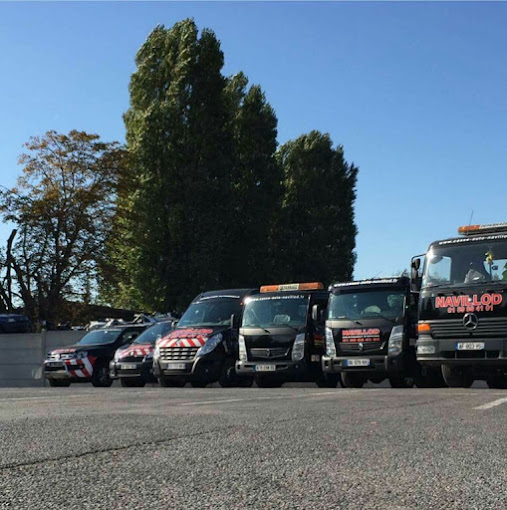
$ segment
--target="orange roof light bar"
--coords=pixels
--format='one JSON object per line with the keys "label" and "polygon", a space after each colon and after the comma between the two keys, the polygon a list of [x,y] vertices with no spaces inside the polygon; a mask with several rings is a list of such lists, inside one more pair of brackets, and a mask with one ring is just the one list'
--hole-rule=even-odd
{"label": "orange roof light bar", "polygon": [[460,226],[458,229],[458,233],[463,235],[467,235],[479,233],[489,233],[507,231],[507,222],[502,222],[504,223],[499,223],[479,225],[474,225]]}
{"label": "orange roof light bar", "polygon": [[311,282],[309,283],[298,283],[284,284],[266,285],[260,287],[260,293],[274,292],[287,291],[310,290],[322,290],[324,287],[321,282]]}

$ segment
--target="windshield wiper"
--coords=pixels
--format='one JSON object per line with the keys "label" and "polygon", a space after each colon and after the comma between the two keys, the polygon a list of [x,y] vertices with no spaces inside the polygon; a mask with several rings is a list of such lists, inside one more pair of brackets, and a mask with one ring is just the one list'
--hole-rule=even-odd
{"label": "windshield wiper", "polygon": [[262,326],[260,325],[249,325],[245,327],[247,327],[257,328],[261,329],[265,332],[269,334],[270,334],[270,331]]}

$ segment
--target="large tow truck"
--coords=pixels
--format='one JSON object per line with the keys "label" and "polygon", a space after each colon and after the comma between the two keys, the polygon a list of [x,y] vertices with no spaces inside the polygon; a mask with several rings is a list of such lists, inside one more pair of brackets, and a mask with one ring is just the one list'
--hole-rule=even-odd
{"label": "large tow truck", "polygon": [[334,374],[323,374],[321,366],[321,357],[325,351],[324,328],[329,293],[323,289],[323,283],[316,282],[273,285],[262,286],[259,294],[247,298],[240,330],[239,343],[239,359],[236,364],[236,371],[247,376],[254,376],[258,387],[279,387],[285,382],[293,381],[304,382],[312,381],[322,387],[337,387],[338,377]]}
{"label": "large tow truck", "polygon": [[412,276],[413,288],[421,290],[420,295],[417,352],[417,360],[425,367],[436,367],[441,369],[444,380],[449,387],[469,387],[476,379],[485,380],[490,388],[507,388],[507,223],[463,226],[458,229],[460,236],[431,243],[425,256],[414,257],[412,261]]}
{"label": "large tow truck", "polygon": [[392,277],[331,284],[329,288],[330,296],[326,326],[326,355],[321,359],[324,373],[341,374],[342,386],[360,388],[368,381],[379,383],[387,378],[392,386],[396,388],[411,387],[419,376],[415,350],[417,315],[417,294],[410,291],[410,279],[406,277]]}
{"label": "large tow truck", "polygon": [[253,385],[253,377],[239,377],[235,370],[235,361],[238,356],[238,330],[243,310],[243,304],[246,297],[255,293],[258,289],[230,289],[201,293],[193,300],[172,332],[157,341],[153,354],[153,373],[162,387],[183,387],[188,382],[195,387],[204,387],[211,383],[218,382],[222,387],[249,386]]}

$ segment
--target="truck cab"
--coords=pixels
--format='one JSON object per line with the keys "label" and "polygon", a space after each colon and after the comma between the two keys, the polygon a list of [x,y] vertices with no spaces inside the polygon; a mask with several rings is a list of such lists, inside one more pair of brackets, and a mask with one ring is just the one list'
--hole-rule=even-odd
{"label": "truck cab", "polygon": [[458,229],[460,236],[431,243],[422,264],[414,257],[412,265],[412,281],[415,288],[420,290],[417,359],[423,366],[439,368],[447,385],[451,387],[469,387],[477,379],[486,381],[490,388],[507,388],[507,223],[465,226]]}
{"label": "truck cab", "polygon": [[198,295],[189,306],[172,332],[157,341],[153,354],[153,373],[162,387],[182,387],[188,382],[195,387],[204,387],[211,383],[218,382],[222,387],[249,386],[253,384],[253,377],[239,377],[235,370],[235,361],[238,356],[238,330],[241,319],[245,298],[259,291],[256,289],[231,289],[206,292]]}
{"label": "truck cab", "polygon": [[246,298],[239,339],[239,358],[236,364],[236,371],[247,376],[254,376],[258,387],[280,387],[284,382],[295,381],[301,382],[312,381],[321,386],[336,387],[338,380],[336,376],[323,374],[320,361],[325,349],[324,334],[324,323],[329,294],[323,288],[323,283],[316,282],[273,285],[261,286],[259,294]]}
{"label": "truck cab", "polygon": [[323,369],[325,373],[341,375],[342,386],[360,388],[368,381],[379,383],[387,378],[393,388],[413,387],[417,370],[415,348],[417,317],[417,294],[410,292],[410,279],[406,277],[393,277],[332,284],[329,288],[330,296],[326,326],[326,353],[322,360]]}

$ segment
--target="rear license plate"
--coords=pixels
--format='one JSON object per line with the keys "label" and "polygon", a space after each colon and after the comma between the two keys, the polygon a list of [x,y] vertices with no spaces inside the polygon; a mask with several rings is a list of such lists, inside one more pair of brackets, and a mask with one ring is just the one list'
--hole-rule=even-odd
{"label": "rear license plate", "polygon": [[186,364],[182,363],[167,363],[165,367],[168,370],[185,370],[186,366]]}
{"label": "rear license plate", "polygon": [[276,366],[274,365],[267,365],[262,364],[264,365],[256,365],[255,367],[255,371],[258,372],[271,372],[276,371]]}
{"label": "rear license plate", "polygon": [[369,366],[370,364],[370,360],[368,359],[348,359],[346,360],[345,361],[345,366],[352,367],[362,367]]}
{"label": "rear license plate", "polygon": [[137,369],[137,365],[135,364],[121,364],[120,367],[121,370],[132,370]]}
{"label": "rear license plate", "polygon": [[473,351],[482,350],[486,347],[484,342],[457,342],[456,345],[456,350],[462,350]]}

